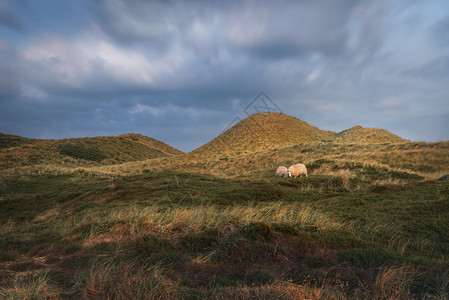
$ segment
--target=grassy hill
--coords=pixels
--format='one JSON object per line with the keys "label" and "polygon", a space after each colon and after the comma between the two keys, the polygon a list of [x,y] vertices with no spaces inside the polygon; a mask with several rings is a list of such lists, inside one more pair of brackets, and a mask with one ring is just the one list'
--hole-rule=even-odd
{"label": "grassy hill", "polygon": [[333,132],[322,130],[296,118],[280,113],[259,113],[252,115],[238,123],[216,138],[196,150],[192,151],[191,155],[198,156],[236,156],[290,146],[303,142],[313,141],[323,139],[331,136]]}
{"label": "grassy hill", "polygon": [[32,143],[33,139],[24,138],[19,136],[5,134],[0,132],[0,150],[10,148],[12,147],[16,147],[20,146],[24,144]]}
{"label": "grassy hill", "polygon": [[[126,299],[387,299],[447,299],[449,295],[449,141],[436,143],[410,142],[381,129],[355,127],[339,133],[323,131],[293,117],[273,113],[252,115],[204,146],[186,154],[156,140],[138,135],[58,140],[36,140],[0,134],[0,290],[0,299],[94,299],[103,297]],[[306,163],[310,176],[299,179],[275,177],[274,172],[279,165],[287,166],[299,162]]]}
{"label": "grassy hill", "polygon": [[[0,153],[4,157],[3,164],[5,173],[42,174],[69,174],[75,171],[109,175],[116,174],[125,175],[138,174],[148,171],[158,171],[171,170],[207,174],[227,178],[251,176],[256,177],[272,173],[280,165],[289,165],[299,162],[305,163],[309,168],[310,174],[338,176],[346,182],[359,176],[361,171],[374,169],[385,174],[403,173],[428,179],[435,179],[449,173],[449,142],[430,143],[412,142],[403,139],[382,129],[356,127],[337,133],[321,130],[295,118],[277,113],[263,113],[250,116],[210,142],[190,153],[184,154],[166,145],[154,151],[153,145],[165,145],[149,138],[133,135],[114,137],[93,138],[96,143],[94,148],[108,157],[99,162],[74,158],[61,153],[61,144],[79,142],[86,148],[90,147],[86,143],[89,139],[75,139],[55,141],[40,141],[51,145],[44,151],[30,143],[20,147],[5,149]],[[399,176],[379,176],[375,180],[385,183],[405,183]],[[33,166],[34,153],[40,153],[40,161]],[[144,141],[149,142],[148,148],[139,143]],[[91,153],[94,160],[96,153]]]}
{"label": "grassy hill", "polygon": [[74,138],[70,139],[52,140],[30,139],[3,134],[0,134],[0,169],[10,168],[12,166],[31,166],[52,164],[53,165],[73,167],[82,166],[92,166],[116,164],[133,161],[138,161],[181,154],[184,153],[166,144],[155,139],[136,134],[126,134],[114,137]]}
{"label": "grassy hill", "polygon": [[376,128],[363,128],[360,126],[355,126],[351,128],[338,133],[332,136],[332,139],[340,143],[398,143],[409,142],[406,140],[385,130]]}
{"label": "grassy hill", "polygon": [[[139,174],[150,171],[162,171],[171,170],[212,175],[224,178],[256,178],[273,175],[278,166],[282,165],[287,166],[299,162],[305,163],[311,175],[330,175],[338,177],[346,182],[363,174],[371,172],[376,175],[370,176],[373,182],[381,182],[385,184],[401,184],[407,182],[407,177],[416,177],[424,179],[436,179],[449,173],[449,142],[430,143],[368,144],[344,144],[332,142],[315,141],[302,143],[294,146],[264,151],[238,156],[225,156],[199,157],[192,157],[188,154],[178,156],[126,163],[119,165],[102,166],[93,168],[77,168],[81,172],[112,175],[117,174]],[[57,174],[73,172],[69,169],[54,168],[46,170]],[[14,168],[15,173],[28,173],[29,169]],[[396,174],[404,174],[400,176]]]}
{"label": "grassy hill", "polygon": [[[99,174],[135,174],[147,171],[158,171],[171,170],[207,174],[225,178],[265,176],[272,173],[280,165],[288,166],[300,162],[307,164],[310,174],[319,175],[331,175],[340,177],[346,182],[359,176],[367,170],[375,170],[379,174],[385,174],[385,176],[371,176],[373,181],[397,184],[407,182],[403,178],[416,176],[427,179],[435,179],[449,173],[449,142],[429,143],[411,142],[381,129],[356,127],[337,133],[321,130],[295,118],[276,113],[267,113],[254,115],[242,121],[207,144],[187,154],[171,157],[162,157],[154,159],[117,165],[103,166],[82,170]],[[402,176],[390,175],[399,173],[406,174]],[[53,170],[57,172],[67,172],[63,170]]]}

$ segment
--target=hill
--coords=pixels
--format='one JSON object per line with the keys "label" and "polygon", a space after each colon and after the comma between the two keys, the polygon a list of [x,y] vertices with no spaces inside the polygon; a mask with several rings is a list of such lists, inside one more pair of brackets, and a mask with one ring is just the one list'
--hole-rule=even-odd
{"label": "hill", "polygon": [[259,113],[246,118],[210,142],[189,153],[185,154],[159,141],[138,135],[130,134],[117,137],[102,137],[82,139],[52,140],[35,140],[3,135],[3,145],[20,145],[0,150],[0,167],[10,174],[40,174],[44,173],[61,174],[69,174],[75,171],[92,174],[123,175],[139,174],[150,171],[164,171],[168,170],[206,174],[227,178],[263,178],[271,175],[278,166],[301,162],[307,165],[311,175],[330,175],[337,176],[347,183],[361,176],[372,182],[403,184],[414,178],[435,179],[449,173],[449,142],[430,143],[410,142],[382,129],[355,127],[338,133],[321,130],[296,118],[278,113]]}
{"label": "hill", "polygon": [[429,143],[411,142],[382,129],[355,127],[338,133],[321,130],[293,117],[278,113],[259,113],[251,116],[241,121],[213,140],[188,154],[174,157],[162,157],[150,160],[101,167],[91,171],[108,174],[134,174],[149,171],[177,170],[176,171],[210,174],[219,177],[263,178],[271,175],[278,166],[283,165],[287,166],[299,162],[305,163],[314,175],[333,175],[341,178],[346,182],[362,176],[373,182],[403,184],[414,178],[435,179],[447,174],[449,162],[448,150],[449,142]]}
{"label": "hill", "polygon": [[48,164],[73,167],[80,166],[89,166],[106,165],[151,159],[182,154],[182,152],[158,140],[137,134],[126,134],[114,137],[113,136],[86,138],[76,138],[56,140],[31,139],[4,134],[0,134],[0,168],[8,168],[12,166],[30,166]]}
{"label": "hill", "polygon": [[14,135],[10,135],[6,134],[0,132],[0,150],[8,148],[15,147],[25,144],[30,143],[34,140]]}
{"label": "hill", "polygon": [[332,136],[333,132],[322,130],[294,117],[288,116],[282,113],[268,113],[262,113],[254,114],[241,121],[208,143],[190,153],[194,155],[207,156],[214,156],[226,154],[228,156],[244,155],[245,154],[258,152],[295,145],[302,142],[308,142],[328,138]]}
{"label": "hill", "polygon": [[341,143],[396,143],[409,142],[406,140],[385,130],[376,128],[364,128],[360,126],[355,126],[351,128],[340,132],[332,136],[335,141]]}

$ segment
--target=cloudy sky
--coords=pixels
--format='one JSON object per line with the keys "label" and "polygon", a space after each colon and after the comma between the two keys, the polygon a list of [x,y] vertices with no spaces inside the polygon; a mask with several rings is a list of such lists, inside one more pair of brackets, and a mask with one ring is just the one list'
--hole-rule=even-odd
{"label": "cloudy sky", "polygon": [[356,125],[383,128],[410,140],[423,141],[449,140],[449,1],[445,0],[387,0],[221,1],[74,0],[0,0],[0,132],[36,138],[56,138],[113,135],[131,132],[143,134],[163,141],[183,151],[190,151],[220,134],[232,121],[246,117],[245,107],[263,90],[284,113],[297,117],[322,129],[340,131]]}

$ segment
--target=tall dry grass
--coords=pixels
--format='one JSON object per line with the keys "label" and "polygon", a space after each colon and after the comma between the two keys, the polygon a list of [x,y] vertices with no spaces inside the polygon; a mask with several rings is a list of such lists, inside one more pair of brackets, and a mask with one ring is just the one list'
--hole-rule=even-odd
{"label": "tall dry grass", "polygon": [[311,300],[326,299],[343,300],[349,298],[345,295],[345,291],[336,286],[324,283],[324,284],[317,286],[306,284],[296,284],[286,281],[279,280],[273,283],[259,286],[245,286],[238,288],[217,289],[216,294],[218,299],[239,299],[243,300],[258,299],[270,299],[274,300],[281,299],[306,299]]}
{"label": "tall dry grass", "polygon": [[376,278],[375,283],[377,290],[376,296],[381,299],[412,299],[413,297],[410,289],[413,283],[415,277],[418,275],[416,270],[409,265],[404,265],[400,266],[390,266],[382,268]]}
{"label": "tall dry grass", "polygon": [[125,264],[119,265],[106,259],[97,262],[90,266],[85,273],[80,275],[83,280],[77,284],[82,291],[82,297],[88,299],[176,299],[180,285],[166,276],[167,271],[163,270],[158,267],[145,268],[141,266],[133,264]]}
{"label": "tall dry grass", "polygon": [[24,299],[28,300],[39,299],[62,299],[59,295],[59,291],[55,290],[55,288],[51,285],[51,281],[47,273],[43,273],[34,276],[30,275],[23,277],[18,276],[14,280],[12,284],[9,288],[0,288],[0,295],[1,299]]}
{"label": "tall dry grass", "polygon": [[[105,212],[100,209],[93,209],[82,215],[70,216],[52,227],[60,234],[69,236],[75,229],[92,224],[110,224],[117,223],[130,224],[125,233],[115,232],[115,239],[122,234],[127,237],[135,237],[150,233],[163,233],[169,235],[171,231],[175,231],[180,228],[188,228],[189,230],[200,231],[204,228],[217,228],[221,229],[230,224],[243,225],[258,222],[269,224],[301,224],[305,226],[313,226],[320,230],[351,230],[352,224],[338,221],[315,209],[309,204],[299,203],[287,204],[281,202],[265,203],[222,207],[214,205],[202,205],[190,207],[173,207],[161,209],[157,204],[144,207],[133,206],[115,209]],[[90,232],[91,238],[107,233],[101,226],[93,226]],[[89,244],[95,241],[88,241]]]}

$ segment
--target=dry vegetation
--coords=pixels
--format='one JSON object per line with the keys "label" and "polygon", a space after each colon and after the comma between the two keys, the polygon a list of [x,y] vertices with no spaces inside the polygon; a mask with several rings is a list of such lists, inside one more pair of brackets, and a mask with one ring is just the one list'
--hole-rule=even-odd
{"label": "dry vegetation", "polygon": [[183,152],[173,148],[166,144],[151,138],[136,134],[128,134],[112,137],[79,138],[56,140],[50,140],[28,139],[10,135],[0,134],[0,169],[6,169],[16,166],[35,166],[56,165],[60,167],[93,167],[103,165],[119,164],[124,162],[137,161],[182,154]]}
{"label": "dry vegetation", "polygon": [[208,143],[190,153],[192,157],[216,157],[220,158],[224,156],[242,156],[275,148],[282,147],[292,146],[302,142],[306,142],[324,139],[332,136],[333,132],[322,130],[296,118],[279,113],[260,113],[251,116],[243,120],[219,136]]}
{"label": "dry vegetation", "polygon": [[[384,130],[356,127],[337,133],[322,130],[284,114],[264,113],[249,117],[207,144],[186,155],[156,140],[138,135],[60,140],[35,140],[0,134],[0,297],[8,299],[96,299],[102,297],[124,299],[360,299],[446,299],[449,292],[449,238],[449,142],[429,143],[407,141]],[[300,162],[307,164],[310,177],[301,179],[279,178],[273,174],[277,167]]]}
{"label": "dry vegetation", "polygon": [[[93,298],[104,297],[129,299],[148,298],[222,298],[227,299],[280,298],[342,299],[353,298],[413,298],[412,294],[437,298],[447,296],[448,248],[447,231],[449,217],[447,203],[447,179],[419,184],[415,182],[402,189],[369,185],[372,191],[349,192],[338,178],[330,176],[315,176],[297,181],[272,176],[262,180],[219,179],[212,176],[173,172],[147,173],[143,175],[119,177],[101,177],[85,174],[58,176],[23,176],[3,178],[4,189],[0,194],[0,294],[6,298],[33,298],[38,296],[52,298]],[[418,212],[413,221],[408,218],[410,212]]]}
{"label": "dry vegetation", "polygon": [[[439,178],[449,172],[449,142],[430,143],[418,142],[410,142],[381,129],[356,127],[337,133],[321,130],[295,118],[277,113],[261,113],[247,118],[207,144],[189,153],[185,154],[153,139],[137,135],[53,141],[24,139],[10,135],[8,143],[15,146],[1,150],[0,155],[4,172],[18,174],[67,174],[73,172],[86,172],[94,174],[121,175],[139,174],[148,171],[172,170],[208,174],[220,177],[231,178],[241,176],[264,176],[276,169],[280,165],[287,165],[299,162],[305,163],[309,168],[311,174],[339,176],[347,181],[360,175],[361,169],[378,168],[386,171],[407,173],[429,179]],[[86,148],[90,147],[100,152],[104,157],[100,162],[61,155],[61,145],[76,144]],[[385,183],[404,183],[399,178],[376,178]]]}

